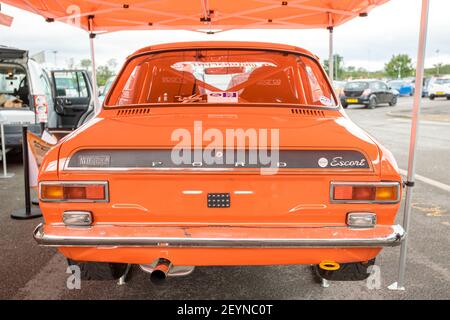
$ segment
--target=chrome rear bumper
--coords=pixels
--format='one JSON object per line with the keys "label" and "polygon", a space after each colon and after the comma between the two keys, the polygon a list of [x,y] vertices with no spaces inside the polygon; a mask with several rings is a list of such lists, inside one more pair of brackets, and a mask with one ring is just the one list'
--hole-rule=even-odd
{"label": "chrome rear bumper", "polygon": [[39,245],[49,246],[90,247],[152,247],[221,248],[317,248],[352,247],[356,248],[379,247],[390,247],[399,245],[406,236],[404,229],[400,225],[386,226],[379,226],[369,229],[354,229],[346,227],[252,227],[230,226],[188,226],[184,227],[156,226],[110,225],[96,225],[89,227],[71,228],[61,225],[49,225],[39,224],[34,232],[34,238]]}

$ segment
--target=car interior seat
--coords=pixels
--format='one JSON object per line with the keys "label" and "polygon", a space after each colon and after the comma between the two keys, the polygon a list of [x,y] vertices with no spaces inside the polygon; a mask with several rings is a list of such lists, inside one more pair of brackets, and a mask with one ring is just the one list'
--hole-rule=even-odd
{"label": "car interior seat", "polygon": [[194,75],[188,72],[172,70],[168,70],[165,68],[159,68],[153,67],[158,69],[153,72],[153,77],[148,89],[149,95],[147,99],[148,102],[158,103],[158,102],[162,103],[167,102],[171,103],[175,102],[179,102],[179,97],[186,97],[198,94],[200,94],[200,88],[198,82],[194,76]]}
{"label": "car interior seat", "polygon": [[19,97],[20,100],[22,100],[24,105],[29,106],[29,88],[28,84],[27,77],[24,77],[21,82],[20,81],[19,88],[16,90],[15,90],[14,94]]}
{"label": "car interior seat", "polygon": [[288,70],[281,69],[276,73],[277,68],[269,66],[265,66],[254,70],[250,75],[247,81],[249,85],[243,89],[243,91],[239,97],[249,102],[272,103],[298,103],[298,99],[296,95],[292,90],[293,86],[292,82],[294,81],[293,77]]}

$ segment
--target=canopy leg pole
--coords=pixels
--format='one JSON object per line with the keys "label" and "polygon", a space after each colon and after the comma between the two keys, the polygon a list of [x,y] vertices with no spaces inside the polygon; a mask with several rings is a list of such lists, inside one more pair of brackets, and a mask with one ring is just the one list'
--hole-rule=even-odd
{"label": "canopy leg pole", "polygon": [[321,281],[321,287],[324,288],[329,288],[330,286],[330,282],[326,279],[322,278]]}
{"label": "canopy leg pole", "polygon": [[7,169],[6,150],[5,143],[4,126],[4,122],[0,122],[1,139],[2,157],[1,156],[3,167],[3,175],[0,176],[0,178],[9,178],[14,177],[14,173],[10,174],[8,174]]}
{"label": "canopy leg pole", "polygon": [[96,114],[100,111],[100,107],[98,99],[97,75],[96,72],[95,54],[95,50],[94,41],[96,34],[92,32],[93,16],[89,16],[89,28],[90,34],[89,32],[90,53],[91,57],[92,77],[92,82],[93,92],[94,98],[93,96],[94,108],[95,114]]}
{"label": "canopy leg pole", "polygon": [[333,47],[334,45],[333,30],[334,32],[333,27],[328,27],[329,35],[329,58],[328,63],[329,75],[330,81],[333,81],[334,79],[334,49]]}
{"label": "canopy leg pole", "polygon": [[387,287],[392,290],[405,290],[405,280],[407,253],[407,246],[409,235],[411,205],[414,183],[415,185],[415,170],[416,160],[415,156],[417,143],[417,139],[419,128],[419,118],[422,98],[421,96],[423,84],[424,65],[426,50],[428,25],[429,5],[429,0],[422,0],[421,22],[420,29],[416,74],[416,87],[413,108],[409,154],[408,172],[407,176],[405,206],[404,210],[403,225],[407,235],[401,246],[399,264],[398,281]]}

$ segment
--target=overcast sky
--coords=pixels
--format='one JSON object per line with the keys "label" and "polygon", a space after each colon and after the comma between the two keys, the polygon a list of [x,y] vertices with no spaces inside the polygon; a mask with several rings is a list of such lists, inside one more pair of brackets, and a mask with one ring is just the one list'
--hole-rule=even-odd
{"label": "overcast sky", "polygon": [[[407,53],[416,61],[421,0],[392,0],[386,4],[372,11],[367,18],[358,18],[340,27],[335,29],[335,52],[345,57],[345,65],[367,68],[372,71],[382,69],[385,63],[394,54]],[[328,58],[328,35],[326,30],[239,30],[210,35],[185,31],[125,31],[99,36],[96,40],[96,55],[99,65],[114,57],[121,65],[127,55],[142,47],[158,43],[170,42],[208,40],[230,40],[279,42],[299,46],[309,50],[323,58]],[[53,51],[57,51],[56,59],[58,64],[63,65],[72,57],[76,61],[89,57],[89,46],[86,32],[62,23],[46,23],[42,17],[2,4],[2,12],[15,18],[11,28],[0,26],[0,44],[29,50],[32,54],[44,50],[49,61],[54,62]],[[436,62],[450,63],[450,0],[431,0],[428,45],[426,67],[432,67]]]}

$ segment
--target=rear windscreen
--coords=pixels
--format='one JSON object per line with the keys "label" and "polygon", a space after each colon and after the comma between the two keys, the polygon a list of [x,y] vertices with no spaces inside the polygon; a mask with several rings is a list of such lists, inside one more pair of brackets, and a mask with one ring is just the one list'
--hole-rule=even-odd
{"label": "rear windscreen", "polygon": [[351,91],[364,90],[370,87],[368,82],[350,82],[346,84],[345,89],[346,90]]}
{"label": "rear windscreen", "polygon": [[437,84],[450,84],[450,79],[438,79],[434,82]]}
{"label": "rear windscreen", "polygon": [[293,104],[328,107],[336,105],[329,83],[317,61],[309,57],[292,53],[262,50],[216,49],[185,50],[148,54],[132,59],[125,67],[118,80],[106,104],[108,106],[117,106],[151,104],[172,104],[176,105],[185,103],[204,104],[259,104],[263,103],[272,104]]}

